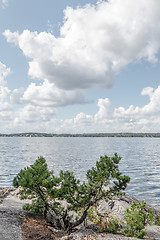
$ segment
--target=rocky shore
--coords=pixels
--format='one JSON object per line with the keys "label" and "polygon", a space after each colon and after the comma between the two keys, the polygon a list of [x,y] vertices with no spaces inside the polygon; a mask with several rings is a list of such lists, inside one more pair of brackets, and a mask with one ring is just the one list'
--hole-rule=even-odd
{"label": "rocky shore", "polygon": [[[31,214],[28,214],[21,209],[23,205],[27,201],[21,201],[18,194],[18,189],[11,187],[1,187],[0,190],[0,240],[22,240],[33,239],[38,240],[42,239],[46,240],[55,239],[68,240],[66,239],[79,240],[96,240],[94,239],[101,240],[109,239],[112,240],[135,240],[136,238],[125,237],[123,234],[118,234],[98,233],[96,228],[94,224],[90,222],[87,226],[82,226],[73,233],[68,236],[54,230],[53,228],[46,225],[44,220],[37,217]],[[109,214],[114,214],[117,218],[122,219],[125,209],[130,207],[131,201],[139,202],[139,200],[135,198],[128,195],[123,196],[125,197],[118,198],[114,200],[107,203],[105,201],[101,201],[98,211],[103,213],[106,212]],[[145,230],[146,235],[143,239],[150,240],[160,240],[160,226],[147,226]],[[160,216],[160,207],[152,207],[153,213]],[[150,207],[148,204],[146,207]]]}

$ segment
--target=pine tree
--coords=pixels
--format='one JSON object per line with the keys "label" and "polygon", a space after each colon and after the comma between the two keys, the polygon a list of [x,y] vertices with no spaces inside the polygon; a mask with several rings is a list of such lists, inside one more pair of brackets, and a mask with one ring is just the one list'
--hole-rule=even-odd
{"label": "pine tree", "polygon": [[[87,181],[82,183],[77,179],[75,178],[73,173],[68,171],[61,171],[58,177],[54,175],[53,171],[49,171],[47,165],[46,161],[43,157],[39,157],[31,167],[24,168],[14,179],[12,184],[16,187],[21,187],[20,193],[21,199],[25,199],[29,198],[32,199],[32,204],[26,204],[24,207],[25,210],[31,210],[37,212],[42,212],[47,222],[49,222],[54,228],[64,230],[68,232],[80,224],[86,219],[89,208],[98,203],[101,199],[109,200],[122,193],[125,189],[130,179],[128,176],[122,174],[119,170],[118,165],[121,158],[115,153],[113,157],[101,156],[99,161],[96,162],[96,166],[87,171],[86,178],[87,176]],[[78,219],[73,218],[70,213],[71,211],[82,212]],[[66,201],[66,206],[64,206],[62,199]]]}

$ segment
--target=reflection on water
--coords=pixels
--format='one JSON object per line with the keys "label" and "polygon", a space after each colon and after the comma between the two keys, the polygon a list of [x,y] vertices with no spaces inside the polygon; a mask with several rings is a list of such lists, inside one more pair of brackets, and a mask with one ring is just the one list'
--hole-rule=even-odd
{"label": "reflection on water", "polygon": [[86,138],[71,137],[69,138],[62,137],[56,138],[19,138],[14,137],[12,138],[0,138],[0,157],[1,161],[0,170],[0,186],[11,186],[13,177],[19,172],[19,170],[31,164],[36,160],[38,156],[42,156],[46,158],[49,168],[53,170],[57,175],[61,169],[73,171],[81,180],[85,180],[85,174],[88,169],[94,166],[100,155],[105,155],[112,156],[116,151],[122,158],[120,165],[120,170],[125,174],[131,176],[131,181],[127,189],[128,193],[153,204],[160,205],[160,139],[156,138]]}

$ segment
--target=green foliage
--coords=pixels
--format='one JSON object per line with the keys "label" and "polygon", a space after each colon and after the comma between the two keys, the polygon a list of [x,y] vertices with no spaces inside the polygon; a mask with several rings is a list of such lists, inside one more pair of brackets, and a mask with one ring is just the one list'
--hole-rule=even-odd
{"label": "green foliage", "polygon": [[155,219],[155,225],[156,225],[160,226],[160,216],[156,216]]}
{"label": "green foliage", "polygon": [[[101,156],[99,161],[96,162],[96,167],[92,168],[92,169],[87,171],[87,183],[83,182],[81,185],[80,181],[75,179],[73,173],[61,171],[60,175],[62,180],[61,184],[60,195],[61,199],[66,199],[69,204],[71,204],[73,210],[77,211],[76,210],[80,208],[85,208],[87,204],[92,204],[97,202],[104,197],[109,198],[107,199],[112,199],[112,197],[121,193],[120,191],[125,189],[130,179],[128,176],[124,176],[120,173],[118,168],[118,164],[121,158],[116,154],[111,158],[105,155],[104,157]],[[108,187],[106,191],[104,187]]]}
{"label": "green foliage", "polygon": [[88,211],[88,216],[89,220],[96,224],[99,224],[101,220],[101,217],[97,214],[95,206],[91,206]]}
{"label": "green foliage", "polygon": [[48,201],[48,197],[52,195],[52,199],[56,198],[57,196],[56,192],[55,190],[53,194],[53,188],[57,186],[58,186],[59,182],[60,182],[60,178],[56,178],[53,174],[53,171],[49,171],[45,160],[43,157],[39,157],[35,162],[34,164],[29,167],[25,168],[22,170],[20,172],[13,180],[13,184],[16,188],[17,187],[21,186],[22,188],[20,190],[21,199],[33,199],[32,204],[28,204],[24,205],[24,209],[29,211],[30,210],[37,212],[42,212],[46,207],[47,209]]}
{"label": "green foliage", "polygon": [[[53,171],[49,171],[45,160],[43,157],[39,157],[31,167],[24,168],[14,179],[12,184],[16,187],[21,187],[20,194],[22,199],[31,199],[32,203],[24,206],[25,210],[29,210],[37,212],[42,212],[47,221],[51,223],[53,227],[64,230],[68,232],[75,227],[82,223],[86,219],[89,208],[97,203],[102,199],[112,199],[116,195],[122,194],[130,180],[129,176],[122,175],[118,168],[118,165],[121,158],[115,153],[113,157],[101,156],[99,161],[96,162],[96,166],[87,171],[87,181],[82,183],[74,177],[73,173],[68,171],[61,171],[58,177],[54,177]],[[71,219],[70,210],[77,212],[82,212],[78,219]],[[62,200],[66,201],[66,206],[62,205]]]}
{"label": "green foliage", "polygon": [[117,233],[117,232],[119,228],[119,224],[118,220],[111,217],[112,218],[103,218],[100,223],[100,232],[104,232],[113,233],[113,234]]}
{"label": "green foliage", "polygon": [[133,202],[130,209],[126,209],[125,214],[125,218],[127,225],[123,230],[126,236],[130,236],[134,237],[143,238],[145,234],[144,229],[146,224],[153,224],[155,218],[151,208],[150,207],[147,211],[146,208],[146,204],[143,200],[142,202],[136,205],[135,202]]}

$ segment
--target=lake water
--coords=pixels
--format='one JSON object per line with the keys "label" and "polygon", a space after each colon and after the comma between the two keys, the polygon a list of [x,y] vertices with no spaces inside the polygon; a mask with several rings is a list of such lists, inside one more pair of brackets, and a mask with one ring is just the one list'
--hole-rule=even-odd
{"label": "lake water", "polygon": [[57,175],[61,169],[73,171],[81,180],[85,180],[85,174],[88,169],[94,166],[100,155],[105,155],[112,156],[116,151],[122,158],[120,164],[120,169],[123,173],[131,177],[131,181],[127,188],[126,192],[145,201],[149,202],[154,205],[160,205],[160,138],[107,138],[71,137],[35,138],[25,138],[17,137],[9,138],[2,137],[0,140],[0,186],[11,186],[12,184],[13,177],[23,168],[34,163],[38,156],[42,156],[46,158],[49,168],[53,170]]}

